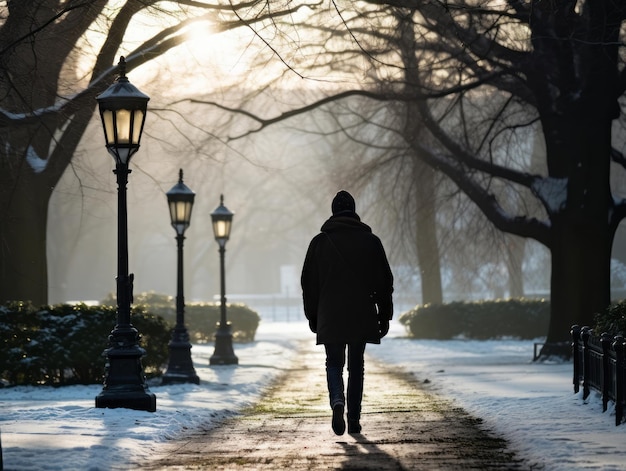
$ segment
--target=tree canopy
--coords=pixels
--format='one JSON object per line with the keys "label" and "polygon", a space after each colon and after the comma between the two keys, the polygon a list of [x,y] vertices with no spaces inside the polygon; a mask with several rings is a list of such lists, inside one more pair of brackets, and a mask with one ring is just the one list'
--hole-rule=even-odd
{"label": "tree canopy", "polygon": [[[620,107],[626,86],[624,26],[626,4],[609,0],[556,2],[507,0],[499,1],[291,1],[203,2],[41,0],[34,2],[9,1],[2,9],[0,28],[0,89],[3,96],[0,117],[0,223],[0,298],[27,298],[39,303],[46,299],[45,232],[48,199],[56,183],[66,169],[95,108],[95,96],[113,80],[118,55],[125,54],[130,69],[153,60],[187,40],[191,26],[201,24],[218,32],[241,28],[252,31],[266,72],[257,82],[244,84],[251,93],[274,97],[271,115],[254,106],[262,101],[243,94],[239,102],[224,103],[213,97],[188,96],[196,103],[211,104],[242,117],[230,138],[257,132],[274,123],[322,106],[329,110],[339,102],[344,110],[335,114],[334,125],[349,139],[373,146],[381,129],[404,143],[394,154],[407,152],[450,180],[502,231],[535,240],[549,248],[552,256],[551,290],[552,316],[547,345],[566,341],[571,323],[590,324],[593,313],[605,308],[610,300],[610,254],[615,232],[626,211],[626,202],[610,184],[624,170],[624,115]],[[276,91],[304,79],[312,92],[299,103],[278,101]],[[385,112],[347,113],[345,104],[355,99],[388,104]],[[536,157],[536,141],[544,143],[545,155]]]}
{"label": "tree canopy", "polygon": [[[624,167],[624,116],[620,107],[626,86],[624,42],[626,5],[622,2],[460,1],[394,1],[330,2],[323,6],[308,4],[312,13],[303,21],[275,21],[256,30],[288,67],[301,77],[336,86],[317,102],[301,107],[301,111],[353,96],[393,103],[402,110],[402,119],[393,121],[385,114],[371,116],[366,123],[399,134],[419,158],[454,182],[480,209],[499,230],[538,241],[550,249],[552,257],[551,291],[552,317],[545,354],[567,341],[571,323],[590,324],[594,313],[603,310],[610,301],[610,255],[614,234],[626,211],[625,200],[611,187],[611,180],[618,178]],[[362,128],[347,120],[339,125],[354,139],[368,139]],[[293,108],[278,116],[255,118],[259,129],[297,112]],[[534,140],[544,141],[545,154],[539,162],[533,156]],[[416,129],[428,131],[416,140]]]}

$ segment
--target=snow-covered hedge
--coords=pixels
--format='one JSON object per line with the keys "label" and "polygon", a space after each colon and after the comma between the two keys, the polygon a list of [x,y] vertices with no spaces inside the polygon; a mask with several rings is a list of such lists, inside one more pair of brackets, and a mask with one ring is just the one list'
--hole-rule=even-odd
{"label": "snow-covered hedge", "polygon": [[[28,303],[14,302],[0,307],[0,378],[12,384],[49,384],[53,385],[102,383],[105,361],[102,354],[108,343],[108,337],[116,322],[116,308],[108,306],[88,306],[84,304],[71,305],[63,304],[36,309]],[[132,308],[132,323],[141,334],[140,345],[148,352],[142,360],[147,377],[160,375],[169,355],[168,346],[171,328],[162,318],[148,313],[143,305]]]}
{"label": "snow-covered hedge", "polygon": [[418,306],[400,316],[400,322],[405,325],[408,333],[413,337],[423,339],[450,339],[454,338],[483,339],[494,339],[508,337],[524,339],[532,339],[546,336],[548,328],[550,309],[550,304],[547,300],[515,299],[493,300],[475,302],[454,302],[443,304],[431,304]]}
{"label": "snow-covered hedge", "polygon": [[[23,384],[49,384],[53,385],[102,383],[105,361],[102,353],[107,348],[108,337],[116,322],[115,300],[110,298],[98,306],[60,304],[37,309],[28,303],[14,302],[0,307],[0,379],[12,385]],[[147,352],[142,362],[147,377],[161,376],[166,367],[169,354],[168,345],[172,329],[176,323],[176,312],[172,297],[150,293],[135,295],[131,315],[131,321],[141,335],[140,344]],[[220,305],[213,303],[193,303],[185,307],[185,322],[193,344],[213,341],[220,316]],[[254,340],[261,316],[243,304],[228,304],[227,314],[235,341],[249,342]]]}

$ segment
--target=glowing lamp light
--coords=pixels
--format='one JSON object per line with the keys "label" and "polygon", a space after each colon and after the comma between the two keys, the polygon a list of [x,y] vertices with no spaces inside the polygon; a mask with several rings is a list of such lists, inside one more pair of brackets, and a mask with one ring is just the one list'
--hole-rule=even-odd
{"label": "glowing lamp light", "polygon": [[135,86],[131,84],[126,76],[126,64],[125,59],[122,55],[118,65],[120,75],[112,85],[96,98],[99,105],[99,109],[105,135],[106,148],[113,157],[118,165],[128,165],[130,159],[139,148],[144,125],[149,97],[138,90]]}
{"label": "glowing lamp light", "polygon": [[220,245],[224,245],[229,238],[234,214],[225,207],[223,203],[223,194],[220,197],[220,204],[211,215],[212,222],[215,239]]}
{"label": "glowing lamp light", "polygon": [[169,206],[171,220],[171,224],[179,235],[183,234],[190,224],[190,220],[195,197],[195,193],[186,186],[183,182],[183,170],[179,169],[179,182],[166,193]]}

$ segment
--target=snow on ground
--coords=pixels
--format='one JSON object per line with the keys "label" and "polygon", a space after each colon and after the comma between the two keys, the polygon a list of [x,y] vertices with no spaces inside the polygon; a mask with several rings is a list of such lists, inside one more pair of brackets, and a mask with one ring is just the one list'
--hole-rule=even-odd
{"label": "snow on ground", "polygon": [[[276,375],[288,367],[299,339],[314,339],[305,322],[262,322],[255,343],[234,345],[240,365],[211,367],[207,363],[213,352],[213,345],[194,345],[192,351],[196,371],[202,380],[200,385],[187,384],[149,387],[157,397],[157,409],[155,413],[122,409],[95,409],[95,397],[103,389],[99,385],[56,388],[42,387],[20,387],[0,389],[0,429],[5,470],[126,470],[130,461],[140,461],[167,440],[191,428],[208,428],[253,402]],[[391,332],[381,345],[371,345],[366,349],[369,354],[410,371],[431,391],[444,395],[484,421],[485,426],[507,439],[520,456],[528,461],[532,469],[555,470],[620,470],[626,467],[626,424],[616,428],[611,410],[603,414],[599,397],[593,393],[585,405],[580,394],[573,394],[571,363],[532,363],[533,341],[428,341],[407,339],[402,325],[393,321]]]}
{"label": "snow on ground", "polygon": [[599,470],[609,471],[626,469],[626,423],[616,428],[614,410],[603,413],[600,395],[592,393],[586,402],[582,401],[582,392],[573,394],[572,363],[533,363],[533,341],[519,341],[515,340],[489,341],[456,340],[450,341],[416,340],[401,338],[404,334],[402,330],[395,330],[396,338],[368,350],[378,358],[398,365],[413,373],[419,380],[429,380],[428,390],[439,393],[450,398],[470,413],[484,420],[485,426],[509,441],[520,457],[526,459],[533,470],[542,469],[548,471]]}

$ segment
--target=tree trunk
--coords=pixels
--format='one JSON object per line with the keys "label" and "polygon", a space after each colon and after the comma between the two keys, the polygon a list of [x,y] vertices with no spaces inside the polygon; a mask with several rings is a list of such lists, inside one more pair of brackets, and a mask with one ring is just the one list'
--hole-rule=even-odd
{"label": "tree trunk", "polygon": [[507,258],[506,256],[507,269],[509,277],[509,296],[512,298],[520,298],[524,296],[523,265],[524,254],[526,242],[523,238],[510,235],[506,235]]}
{"label": "tree trunk", "polygon": [[421,278],[422,304],[434,303],[439,304],[443,302],[440,263],[436,226],[435,189],[435,171],[421,159],[415,157],[414,161],[417,186],[416,219],[416,236],[415,240]]}
{"label": "tree trunk", "polygon": [[[551,317],[546,346],[542,349],[541,356],[556,354],[561,350],[561,356],[569,355],[570,328],[574,324],[592,326],[594,314],[604,311],[610,303],[610,260],[612,243],[616,226],[611,221],[614,204],[609,185],[610,169],[612,113],[609,100],[603,100],[591,93],[578,109],[567,117],[548,123],[548,136],[551,130],[555,131],[547,142],[548,156],[551,150],[557,158],[552,161],[554,176],[562,176],[558,173],[565,171],[567,176],[567,199],[562,207],[551,216],[550,248],[552,256],[551,291]],[[561,348],[554,346],[562,342]],[[603,85],[601,79],[596,85]]]}
{"label": "tree trunk", "polygon": [[541,352],[541,356],[560,355],[569,355],[570,328],[574,324],[592,326],[594,314],[602,311],[610,304],[610,244],[606,239],[611,237],[608,225],[582,225],[563,222],[554,225],[555,237],[556,242],[551,249],[552,259],[551,290],[551,316],[546,344]]}
{"label": "tree trunk", "polygon": [[41,182],[37,175],[27,171],[18,181],[10,195],[6,190],[1,193],[9,197],[3,207],[4,216],[0,225],[0,295],[0,303],[13,300],[30,301],[37,307],[47,304],[47,284],[46,235],[48,204],[51,194],[51,189]]}

